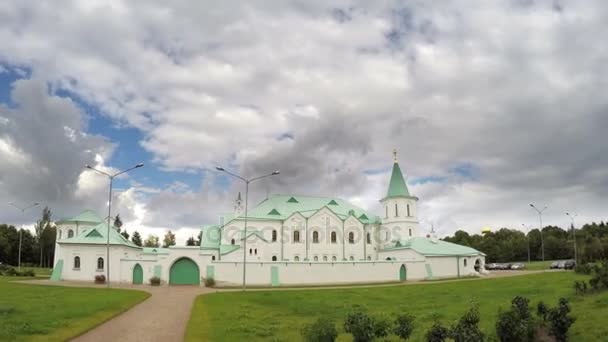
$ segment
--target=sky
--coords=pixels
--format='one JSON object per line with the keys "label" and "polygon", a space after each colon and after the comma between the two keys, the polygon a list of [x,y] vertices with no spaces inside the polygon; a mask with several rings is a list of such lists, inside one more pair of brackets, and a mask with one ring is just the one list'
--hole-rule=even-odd
{"label": "sky", "polygon": [[108,172],[118,172],[141,162],[146,165],[115,180],[112,215],[119,213],[128,232],[163,235],[168,228],[176,232],[180,245],[203,225],[217,222],[220,215],[232,211],[237,192],[245,190],[243,184],[215,170],[218,165],[249,178],[280,170],[281,174],[251,184],[250,203],[254,205],[272,193],[341,197],[377,214],[388,186],[394,148],[412,194],[418,197],[420,232],[429,232],[431,225],[442,236],[460,229],[477,234],[483,227],[523,229],[521,225],[538,226],[538,216],[528,203],[549,207],[543,214],[544,223],[566,227],[570,222],[565,212],[577,212],[577,223],[607,220],[608,162],[605,133],[608,126],[608,47],[602,38],[608,36],[608,3],[604,1],[373,1],[277,1],[53,1],[8,0],[0,3],[0,188],[0,222],[30,225],[41,215],[38,207],[23,214],[7,203],[24,206],[37,201],[52,209],[54,218],[71,217],[88,208],[103,214],[107,211],[108,179],[84,168],[85,163]]}

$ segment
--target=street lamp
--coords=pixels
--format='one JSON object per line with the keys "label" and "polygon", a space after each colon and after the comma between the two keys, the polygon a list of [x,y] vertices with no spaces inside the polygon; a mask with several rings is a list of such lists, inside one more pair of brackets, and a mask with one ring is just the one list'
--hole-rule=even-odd
{"label": "street lamp", "polygon": [[539,216],[539,220],[540,224],[539,228],[540,232],[541,240],[541,247],[542,261],[546,260],[545,259],[544,246],[543,234],[542,229],[542,214],[548,207],[546,204],[542,210],[539,210],[534,204],[530,204],[531,207],[535,210],[536,210]]}
{"label": "street lamp", "polygon": [[522,223],[522,226],[526,229],[527,245],[528,260],[528,264],[530,264],[531,260],[530,253],[530,247],[529,230],[530,230],[528,226]]}
{"label": "street lamp", "polygon": [[224,172],[232,176],[245,182],[246,187],[245,196],[245,208],[244,227],[243,250],[243,271],[242,290],[245,291],[246,283],[246,254],[247,231],[248,209],[248,193],[249,183],[253,182],[253,181],[272,176],[280,174],[280,170],[273,171],[272,173],[257,177],[248,179],[246,179],[240,176],[230,172],[219,166],[215,168],[219,171]]}
{"label": "street lamp", "polygon": [[579,216],[578,215],[577,213],[568,213],[567,211],[566,215],[570,217],[571,221],[571,226],[573,235],[574,245],[574,255],[575,265],[577,265],[577,251],[576,238],[574,222],[575,217]]}
{"label": "street lamp", "polygon": [[108,213],[107,233],[106,254],[106,261],[104,266],[106,267],[106,276],[107,286],[110,287],[110,255],[109,242],[111,218],[112,189],[113,183],[113,179],[118,176],[125,173],[137,168],[143,167],[144,163],[140,163],[130,168],[112,175],[100,170],[96,169],[89,165],[85,165],[86,168],[104,175],[108,177],[110,181],[109,184],[109,190]]}
{"label": "street lamp", "polygon": [[[22,240],[23,222],[19,231],[19,246],[18,251],[19,249],[18,256],[18,267],[19,271],[21,270],[20,266],[21,262],[21,256]],[[19,206],[12,202],[9,204],[13,206],[22,212],[22,218],[25,218],[25,211],[35,206],[39,205],[39,202],[36,202],[26,207],[21,208]]]}

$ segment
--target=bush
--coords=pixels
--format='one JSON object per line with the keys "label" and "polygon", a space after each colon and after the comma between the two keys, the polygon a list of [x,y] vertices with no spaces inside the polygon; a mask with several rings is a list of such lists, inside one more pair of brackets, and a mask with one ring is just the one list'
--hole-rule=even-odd
{"label": "bush", "polygon": [[106,278],[105,275],[101,274],[97,274],[99,275],[95,275],[94,279],[96,284],[102,284],[106,282]]}
{"label": "bush", "polygon": [[353,334],[353,342],[366,342],[371,341],[374,337],[374,323],[372,319],[359,307],[354,307],[351,312],[347,316],[344,325],[344,330],[348,333]]}
{"label": "bush", "polygon": [[569,316],[570,308],[567,299],[563,298],[559,298],[559,303],[557,308],[550,309],[548,313],[548,317],[550,324],[550,334],[555,337],[557,342],[563,342],[567,341],[568,335],[568,331],[571,325],[575,322],[575,317]]}
{"label": "bush", "polygon": [[537,304],[537,316],[543,321],[541,322],[546,322],[548,317],[548,312],[549,310],[547,306],[542,301]]}
{"label": "bush", "polygon": [[496,325],[496,330],[499,340],[505,342],[523,342],[534,341],[535,335],[535,328],[528,304],[529,300],[523,297],[517,296],[512,301],[511,309],[509,311],[499,312],[499,316]]}
{"label": "bush", "polygon": [[373,319],[374,332],[374,336],[379,338],[388,336],[388,333],[389,335],[391,329],[391,325],[389,319],[385,317],[377,317]]}
{"label": "bush", "polygon": [[214,287],[215,285],[215,281],[213,277],[207,277],[209,278],[204,278],[204,285],[207,287]]}
{"label": "bush", "polygon": [[338,334],[333,321],[325,319],[320,318],[312,324],[306,326],[302,329],[301,333],[305,341],[310,342],[333,342],[337,339]]}
{"label": "bush", "polygon": [[14,276],[18,275],[18,273],[16,269],[12,267],[8,266],[10,267],[5,267],[3,271],[0,274],[7,276]]}
{"label": "bush", "polygon": [[426,341],[429,342],[444,342],[450,335],[449,329],[443,326],[438,322],[435,322],[430,329],[426,334]]}
{"label": "bush", "polygon": [[35,277],[35,274],[33,270],[28,270],[21,272],[17,272],[17,275],[20,276],[31,277]]}
{"label": "bush", "polygon": [[584,274],[588,275],[591,274],[591,273],[593,269],[593,264],[591,263],[587,263],[583,264],[577,265],[575,267],[575,272],[580,274]]}
{"label": "bush", "polygon": [[159,286],[161,282],[161,281],[160,277],[155,276],[150,278],[150,284],[153,286]]}
{"label": "bush", "polygon": [[480,315],[477,306],[472,306],[459,320],[452,328],[450,333],[451,337],[456,342],[481,342],[485,340],[485,336],[479,328]]}
{"label": "bush", "polygon": [[395,326],[393,331],[395,335],[399,336],[401,339],[406,340],[410,337],[412,333],[414,328],[414,324],[413,324],[415,317],[409,314],[401,314],[396,318],[395,322]]}

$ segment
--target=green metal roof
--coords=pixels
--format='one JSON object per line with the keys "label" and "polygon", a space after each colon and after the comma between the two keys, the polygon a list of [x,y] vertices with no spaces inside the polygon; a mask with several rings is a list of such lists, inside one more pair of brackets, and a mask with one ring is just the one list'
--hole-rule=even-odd
{"label": "green metal roof", "polygon": [[57,224],[68,223],[101,223],[105,221],[97,215],[94,211],[90,210],[85,210],[76,216],[72,218],[64,219],[62,219],[56,222]]}
{"label": "green metal roof", "polygon": [[399,166],[398,161],[397,163],[396,159],[393,165],[391,177],[387,194],[385,198],[396,197],[410,197],[410,195],[406,184]]}
{"label": "green metal roof", "polygon": [[[79,231],[79,235],[71,238],[66,238],[56,241],[61,244],[96,244],[105,245],[107,242],[107,223],[104,222],[92,227]],[[112,226],[110,230],[110,237],[109,241],[110,245],[121,245],[131,247],[140,248],[127,239],[119,233],[116,228]]]}
{"label": "green metal roof", "polygon": [[[249,211],[248,216],[249,219],[256,219],[283,220],[295,213],[300,213],[305,217],[309,217],[325,206],[339,217],[344,220],[349,216],[353,216],[366,224],[380,223],[380,218],[344,200],[337,198],[318,197],[290,195],[271,195],[254,208]],[[241,217],[233,217],[228,216],[226,220],[227,224],[231,220],[243,218]]]}
{"label": "green metal roof", "polygon": [[169,250],[168,248],[156,247],[143,247],[142,249],[144,254],[169,254]]}
{"label": "green metal roof", "polygon": [[422,237],[416,237],[401,241],[397,241],[393,247],[383,249],[383,251],[401,249],[411,249],[425,256],[461,256],[484,255],[484,253],[469,247],[456,244],[440,240],[438,240]]}
{"label": "green metal roof", "polygon": [[221,237],[220,227],[217,225],[210,225],[208,226],[204,226],[202,230],[202,236],[200,248],[203,249],[215,249],[219,248],[220,244],[220,235]]}

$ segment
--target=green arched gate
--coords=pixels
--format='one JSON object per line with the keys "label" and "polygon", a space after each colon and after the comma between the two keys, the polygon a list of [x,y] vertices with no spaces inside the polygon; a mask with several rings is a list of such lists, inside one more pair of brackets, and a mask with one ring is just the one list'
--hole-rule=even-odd
{"label": "green arched gate", "polygon": [[136,264],[133,269],[133,284],[143,284],[143,270],[141,266],[142,265]]}
{"label": "green arched gate", "polygon": [[406,281],[407,279],[407,270],[405,265],[403,263],[400,268],[399,275],[399,276],[400,281]]}
{"label": "green arched gate", "polygon": [[200,285],[200,272],[198,267],[195,262],[188,258],[179,258],[170,268],[169,283],[171,285]]}

